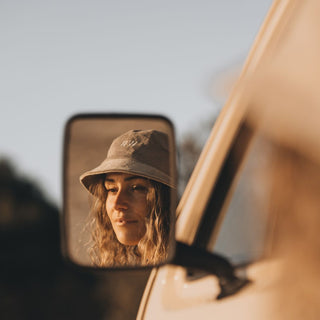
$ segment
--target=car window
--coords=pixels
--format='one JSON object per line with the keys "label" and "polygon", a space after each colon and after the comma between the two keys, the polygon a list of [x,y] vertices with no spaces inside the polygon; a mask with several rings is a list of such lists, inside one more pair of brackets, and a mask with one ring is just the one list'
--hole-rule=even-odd
{"label": "car window", "polygon": [[228,257],[234,264],[240,264],[259,259],[262,255],[264,251],[266,234],[268,229],[268,205],[270,194],[268,168],[270,166],[271,158],[272,146],[267,140],[260,136],[256,136],[253,140],[247,153],[242,165],[238,170],[238,175],[234,182],[233,191],[229,198],[229,202],[227,208],[223,214],[218,220],[220,227],[217,234],[211,234],[211,246],[210,250]]}

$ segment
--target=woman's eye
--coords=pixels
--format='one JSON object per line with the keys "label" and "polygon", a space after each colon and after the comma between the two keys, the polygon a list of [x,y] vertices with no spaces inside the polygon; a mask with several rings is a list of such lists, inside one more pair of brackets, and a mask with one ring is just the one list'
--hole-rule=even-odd
{"label": "woman's eye", "polygon": [[137,191],[146,192],[147,191],[147,187],[146,187],[142,185],[132,185],[132,189],[133,191]]}
{"label": "woman's eye", "polygon": [[107,192],[110,193],[116,193],[117,192],[117,188],[111,187],[106,187]]}

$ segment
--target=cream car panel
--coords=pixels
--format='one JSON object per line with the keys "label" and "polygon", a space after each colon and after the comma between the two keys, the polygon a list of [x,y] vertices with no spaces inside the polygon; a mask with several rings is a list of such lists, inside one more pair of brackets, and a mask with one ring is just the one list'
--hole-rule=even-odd
{"label": "cream car panel", "polygon": [[279,261],[269,261],[252,265],[246,272],[249,277],[254,282],[236,295],[220,300],[216,300],[219,290],[216,277],[209,275],[197,281],[186,281],[186,275],[183,268],[170,266],[160,269],[157,276],[157,280],[154,285],[153,292],[146,309],[144,315],[140,314],[139,316],[144,319],[207,319],[211,318],[224,319],[234,319],[235,315],[239,319],[257,319],[261,320],[268,319],[272,319],[281,311],[276,307],[271,309],[270,307],[274,298],[274,291],[281,276],[282,272],[282,263]]}
{"label": "cream car panel", "polygon": [[290,19],[287,23],[286,28],[282,27],[277,38],[275,37],[266,51],[262,63],[250,83],[251,97],[250,120],[253,125],[257,126],[273,139],[285,145],[293,147],[308,155],[318,161],[320,160],[320,128],[319,124],[320,112],[320,95],[319,91],[320,83],[320,37],[319,33],[320,27],[320,1],[314,0],[295,2],[295,10],[290,12]]}
{"label": "cream car panel", "polygon": [[[309,152],[311,156],[320,160],[319,104],[320,52],[319,32],[320,28],[320,2],[316,0],[280,0],[275,1],[253,46],[241,75],[215,125],[178,207],[177,239],[188,244],[192,244],[214,182],[233,137],[242,120],[247,117],[256,128],[262,128],[270,137],[287,145],[293,143],[305,152]],[[146,298],[140,307],[138,319],[282,319],[291,319],[282,316],[288,311],[274,300],[279,286],[294,287],[295,279],[290,279],[289,283],[283,283],[282,277],[285,273],[284,262],[266,260],[252,265],[246,270],[248,278],[252,280],[251,284],[235,295],[216,301],[217,289],[217,279],[209,275],[193,281],[187,281],[185,268],[167,266],[159,268],[145,293]],[[301,127],[301,118],[310,122],[310,128]],[[302,131],[302,136],[296,141],[292,141],[297,133]],[[277,131],[272,130],[275,122],[280,129]],[[277,80],[280,86],[270,86]],[[288,131],[280,128],[290,128]]]}

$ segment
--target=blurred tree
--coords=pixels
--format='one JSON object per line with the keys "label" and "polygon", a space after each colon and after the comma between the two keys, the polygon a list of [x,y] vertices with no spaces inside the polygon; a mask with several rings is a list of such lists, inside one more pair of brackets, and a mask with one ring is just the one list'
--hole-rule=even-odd
{"label": "blurred tree", "polygon": [[178,143],[178,159],[179,171],[178,175],[179,181],[179,187],[178,192],[180,196],[181,196],[188,182],[197,161],[204,145],[209,136],[210,133],[215,122],[216,117],[210,117],[204,121],[200,121],[200,123],[189,131],[184,134]]}
{"label": "blurred tree", "polygon": [[62,257],[60,248],[59,221],[59,214],[58,209],[47,201],[37,186],[29,180],[18,176],[9,160],[0,160],[0,307],[0,319],[105,319],[135,319],[139,304],[148,276],[148,271],[138,271],[134,273],[118,272],[96,274],[84,272],[65,263]]}

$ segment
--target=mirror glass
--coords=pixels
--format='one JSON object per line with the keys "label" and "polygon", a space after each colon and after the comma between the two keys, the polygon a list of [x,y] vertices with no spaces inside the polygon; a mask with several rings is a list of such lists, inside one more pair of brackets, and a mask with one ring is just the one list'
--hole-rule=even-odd
{"label": "mirror glass", "polygon": [[87,267],[115,268],[122,267],[153,266],[163,264],[174,255],[174,215],[176,204],[176,155],[174,129],[171,122],[166,118],[158,116],[114,115],[76,115],[67,122],[65,130],[64,147],[64,201],[62,237],[64,253],[68,260],[75,264]]}

